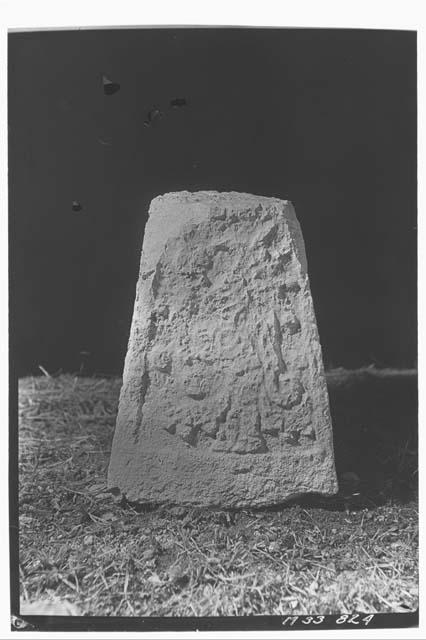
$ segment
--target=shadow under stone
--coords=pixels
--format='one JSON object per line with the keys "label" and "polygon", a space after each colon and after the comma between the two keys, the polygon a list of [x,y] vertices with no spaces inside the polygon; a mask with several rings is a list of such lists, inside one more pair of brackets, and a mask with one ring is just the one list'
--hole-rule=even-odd
{"label": "shadow under stone", "polygon": [[[355,371],[336,369],[326,373],[332,419],[336,466],[341,492],[345,490],[344,484],[350,484],[351,476],[354,490],[360,493],[360,501],[363,497],[379,503],[390,498],[403,502],[410,501],[417,493],[418,448],[418,400],[417,371],[367,368]],[[359,478],[359,485],[353,480]]]}

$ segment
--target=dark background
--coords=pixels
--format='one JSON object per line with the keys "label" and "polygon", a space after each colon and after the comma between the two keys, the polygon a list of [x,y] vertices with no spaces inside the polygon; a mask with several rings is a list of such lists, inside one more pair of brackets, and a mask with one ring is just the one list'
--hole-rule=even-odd
{"label": "dark background", "polygon": [[[233,190],[291,199],[304,233],[313,296],[326,366],[416,366],[416,286],[416,33],[397,31],[273,29],[181,29],[177,28],[10,33],[9,38],[9,156],[11,356],[19,376],[38,371],[39,364],[49,370],[77,371],[82,363],[81,350],[90,352],[86,370],[121,374],[130,326],[144,227],[150,200],[158,194],[179,190]],[[117,94],[105,96],[101,82],[102,72],[122,86]],[[149,129],[142,124],[150,109],[157,104],[165,116]],[[180,110],[168,109],[169,100],[184,96],[189,104]],[[83,204],[80,213],[72,210],[73,199]]]}

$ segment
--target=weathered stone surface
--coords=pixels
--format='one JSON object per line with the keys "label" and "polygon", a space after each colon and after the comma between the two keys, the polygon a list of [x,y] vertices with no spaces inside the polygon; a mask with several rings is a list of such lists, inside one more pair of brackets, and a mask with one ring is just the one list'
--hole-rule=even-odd
{"label": "weathered stone surface", "polygon": [[119,489],[130,501],[234,507],[274,504],[307,492],[334,494],[337,490],[328,399],[319,340],[308,279],[304,243],[291,202],[239,193],[182,192],[167,194],[153,199],[145,232],[137,292],[109,472],[109,487]]}

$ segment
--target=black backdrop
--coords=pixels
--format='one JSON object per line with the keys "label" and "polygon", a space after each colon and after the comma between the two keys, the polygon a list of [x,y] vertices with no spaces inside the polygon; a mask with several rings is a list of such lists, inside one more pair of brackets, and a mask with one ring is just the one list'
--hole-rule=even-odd
{"label": "black backdrop", "polygon": [[[326,365],[354,367],[365,364],[405,367],[416,364],[416,32],[391,31],[276,29],[180,29],[176,28],[9,33],[9,158],[11,355],[19,375],[38,371],[39,364],[50,370],[76,371],[81,363],[80,351],[90,351],[88,370],[121,373],[128,339],[143,232],[150,199],[167,191],[208,189],[241,191],[292,199],[304,232],[313,296]],[[101,73],[122,85],[115,95],[103,95]],[[158,105],[165,115],[149,128],[143,124],[149,110]],[[185,97],[188,106],[173,110],[167,106],[174,97]],[[82,211],[72,211],[72,200],[81,202]]]}

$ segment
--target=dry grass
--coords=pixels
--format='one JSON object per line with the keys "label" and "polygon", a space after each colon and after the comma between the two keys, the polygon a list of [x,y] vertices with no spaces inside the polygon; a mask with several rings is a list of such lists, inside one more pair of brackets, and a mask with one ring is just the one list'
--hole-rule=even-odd
{"label": "dry grass", "polygon": [[[385,482],[353,500],[309,501],[268,510],[228,512],[156,507],[143,511],[126,504],[115,503],[104,487],[121,381],[66,376],[27,378],[20,381],[19,398],[20,422],[19,439],[20,579],[22,605],[45,600],[68,601],[84,616],[237,616],[263,614],[315,614],[365,612],[404,612],[418,608],[417,560],[418,516],[412,480],[415,473],[413,451],[402,443],[389,449],[384,467]],[[394,494],[396,468],[404,485],[411,482],[409,498],[403,501]],[[385,475],[390,468],[391,482]]]}

